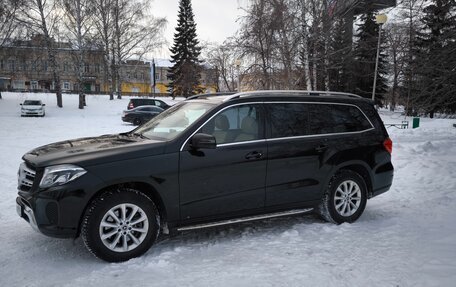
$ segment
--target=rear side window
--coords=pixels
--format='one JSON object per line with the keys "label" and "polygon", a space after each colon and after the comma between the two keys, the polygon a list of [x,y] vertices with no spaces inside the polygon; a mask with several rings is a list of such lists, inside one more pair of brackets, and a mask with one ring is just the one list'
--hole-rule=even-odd
{"label": "rear side window", "polygon": [[370,123],[361,111],[357,107],[349,105],[331,104],[309,104],[310,116],[310,120],[309,125],[311,134],[317,134],[340,133],[363,131],[372,128]]}
{"label": "rear side window", "polygon": [[304,104],[294,103],[274,103],[267,105],[270,116],[271,134],[271,138],[277,138],[308,135],[309,134],[308,127],[308,105]]}
{"label": "rear side window", "polygon": [[350,105],[326,103],[319,104],[307,103],[270,103],[266,105],[269,113],[271,138],[279,138],[300,136],[355,132],[364,131],[373,127],[358,107]]}

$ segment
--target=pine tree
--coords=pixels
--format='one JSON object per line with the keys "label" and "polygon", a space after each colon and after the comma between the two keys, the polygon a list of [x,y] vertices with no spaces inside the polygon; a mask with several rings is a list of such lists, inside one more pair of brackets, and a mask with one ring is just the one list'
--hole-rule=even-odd
{"label": "pine tree", "polygon": [[346,29],[347,23],[346,24],[347,18],[336,18],[333,25],[331,39],[329,53],[329,89],[335,91],[348,92],[352,92],[352,87],[350,77],[350,68],[352,65],[352,58],[351,39],[348,37]]}
{"label": "pine tree", "polygon": [[[373,5],[367,3],[363,9],[364,13],[360,17],[361,22],[358,26],[356,37],[357,39],[354,50],[355,62],[353,72],[354,81],[356,82],[354,91],[362,97],[371,98],[374,79],[377,50],[379,30],[379,26],[375,21]],[[382,101],[387,90],[386,67],[386,54],[384,45],[381,45],[380,50],[379,61],[375,94],[375,99],[377,104],[382,105]]]}
{"label": "pine tree", "polygon": [[172,97],[181,96],[187,97],[199,93],[201,93],[200,82],[201,63],[198,58],[200,56],[201,48],[197,39],[196,28],[196,24],[194,21],[194,16],[191,4],[191,0],[180,0],[179,7],[178,22],[174,36],[174,42],[173,47],[170,48],[173,66],[169,69],[168,78],[170,79],[169,90]]}
{"label": "pine tree", "polygon": [[418,112],[429,114],[431,118],[434,117],[434,113],[440,111],[454,113],[456,102],[456,98],[454,94],[456,89],[456,56],[455,52],[456,44],[456,5],[454,0],[433,0],[424,10],[424,15],[421,21],[423,25],[422,31],[417,33],[415,41],[416,47],[414,54],[418,68],[417,71],[417,80],[420,86],[420,92],[414,95],[413,102]]}

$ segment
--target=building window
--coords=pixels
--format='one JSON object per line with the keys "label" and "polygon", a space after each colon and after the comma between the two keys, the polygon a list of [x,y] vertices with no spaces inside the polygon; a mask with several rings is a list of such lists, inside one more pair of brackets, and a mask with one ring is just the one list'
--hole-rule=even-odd
{"label": "building window", "polygon": [[33,90],[37,90],[38,88],[38,82],[36,81],[30,81],[32,91]]}
{"label": "building window", "polygon": [[89,73],[90,71],[90,66],[89,65],[85,63],[84,66],[84,71],[85,73]]}
{"label": "building window", "polygon": [[48,62],[47,61],[43,61],[43,70],[46,71],[48,70]]}
{"label": "building window", "polygon": [[95,72],[98,73],[100,72],[100,64],[96,64],[95,67]]}
{"label": "building window", "polygon": [[68,71],[68,63],[64,62],[63,67],[63,71],[66,72]]}
{"label": "building window", "polygon": [[68,82],[64,82],[63,85],[64,90],[70,90],[70,83]]}
{"label": "building window", "polygon": [[4,68],[4,61],[2,58],[0,61],[0,69],[3,70]]}
{"label": "building window", "polygon": [[15,61],[13,60],[8,60],[8,68],[10,71],[14,71],[15,69]]}
{"label": "building window", "polygon": [[155,76],[155,80],[158,81],[160,80],[160,74],[156,74]]}

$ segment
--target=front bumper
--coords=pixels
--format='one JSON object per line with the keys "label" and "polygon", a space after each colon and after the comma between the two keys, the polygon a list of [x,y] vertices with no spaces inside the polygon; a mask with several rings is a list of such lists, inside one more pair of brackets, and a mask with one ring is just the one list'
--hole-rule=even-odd
{"label": "front bumper", "polygon": [[78,236],[80,224],[87,205],[99,189],[103,188],[103,183],[96,177],[90,174],[85,174],[84,176],[74,181],[64,185],[51,188],[45,190],[41,190],[34,186],[28,191],[19,191],[16,200],[16,206],[18,215],[28,222],[34,230],[48,236],[62,238],[73,238]]}
{"label": "front bumper", "polygon": [[21,110],[21,116],[44,116],[44,110]]}
{"label": "front bumper", "polygon": [[22,198],[18,197],[16,199],[16,210],[19,216],[26,220],[31,226],[35,231],[40,232],[38,228],[38,224],[37,224],[33,210],[24,202],[23,202]]}

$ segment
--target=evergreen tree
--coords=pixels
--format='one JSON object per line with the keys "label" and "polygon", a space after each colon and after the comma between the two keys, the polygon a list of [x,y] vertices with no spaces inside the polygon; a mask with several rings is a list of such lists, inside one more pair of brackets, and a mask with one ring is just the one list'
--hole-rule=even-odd
{"label": "evergreen tree", "polygon": [[[378,42],[379,26],[375,21],[374,10],[371,3],[367,1],[363,10],[365,12],[360,16],[361,24],[358,25],[357,33],[355,37],[357,39],[354,50],[355,61],[353,69],[353,75],[355,83],[355,87],[354,92],[363,97],[371,98],[373,86]],[[379,63],[377,73],[377,78],[375,94],[375,99],[377,104],[382,105],[382,101],[387,90],[386,67],[386,57],[384,44],[380,48]]]}
{"label": "evergreen tree", "polygon": [[431,119],[437,111],[454,113],[456,102],[456,98],[455,94],[456,88],[456,55],[455,51],[456,45],[456,5],[454,0],[433,0],[424,10],[424,15],[421,21],[423,25],[422,31],[417,33],[415,41],[416,47],[414,54],[418,68],[416,74],[416,80],[419,84],[420,89],[418,93],[414,94],[413,103],[418,112],[429,114]]}
{"label": "evergreen tree", "polygon": [[179,7],[178,22],[174,36],[174,44],[170,49],[173,66],[169,69],[168,78],[170,79],[169,90],[172,97],[181,96],[187,97],[201,92],[200,81],[201,63],[198,58],[200,55],[201,49],[199,46],[199,42],[197,39],[196,28],[196,24],[194,21],[194,16],[191,4],[191,0],[180,0]]}
{"label": "evergreen tree", "polygon": [[350,68],[352,65],[352,56],[351,39],[348,37],[346,27],[347,25],[346,18],[342,17],[343,18],[336,18],[333,25],[329,53],[329,89],[333,91],[352,92],[352,88],[350,76]]}

